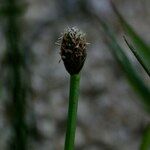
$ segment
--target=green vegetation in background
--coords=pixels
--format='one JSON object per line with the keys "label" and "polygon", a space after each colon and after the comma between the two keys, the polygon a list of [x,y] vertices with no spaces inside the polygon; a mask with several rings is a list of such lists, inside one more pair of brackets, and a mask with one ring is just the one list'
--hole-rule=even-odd
{"label": "green vegetation in background", "polygon": [[132,41],[135,47],[134,49],[132,45],[128,43],[128,45],[130,49],[142,65],[145,70],[148,74],[150,77],[150,48],[143,40],[134,30],[127,22],[123,17],[119,11],[117,9],[113,3],[112,2],[112,6],[114,11],[123,27],[125,31],[128,35]]}
{"label": "green vegetation in background", "polygon": [[147,125],[147,126],[144,132],[141,145],[140,150],[150,150],[150,125]]}
{"label": "green vegetation in background", "polygon": [[100,22],[105,34],[107,40],[107,44],[109,48],[112,52],[115,57],[121,66],[125,73],[128,79],[133,87],[136,91],[141,97],[141,99],[147,111],[148,110],[150,113],[150,91],[149,87],[144,81],[137,71],[132,63],[126,54],[123,49],[118,43],[116,39],[115,35],[111,26],[107,23],[105,19],[99,18],[98,21]]}
{"label": "green vegetation in background", "polygon": [[[128,57],[123,49],[118,43],[112,28],[104,18],[100,18],[99,20],[101,24],[105,34],[107,37],[107,44],[109,48],[113,53],[116,58],[123,69],[130,82],[139,95],[141,96],[143,104],[145,105],[146,111],[150,112],[150,88],[148,83],[148,86],[136,70],[134,66]],[[150,47],[143,41],[141,37],[138,36],[138,35],[133,29],[125,20],[121,15],[113,3],[112,4],[113,8],[115,12],[123,26],[128,35],[132,41],[136,48],[135,48],[125,39],[126,43],[137,59],[143,67],[143,69],[148,73],[146,74],[150,75]],[[150,150],[150,129],[149,125],[148,125],[143,135],[142,141],[141,145],[140,150]]]}
{"label": "green vegetation in background", "polygon": [[7,144],[9,150],[26,150],[27,148],[27,126],[25,117],[26,111],[26,103],[27,89],[26,82],[25,61],[24,52],[22,44],[21,34],[22,16],[22,4],[21,6],[22,1],[18,0],[4,0],[1,6],[0,12],[1,14],[1,18],[4,22],[4,31],[6,42],[6,58],[5,62],[6,62],[7,76],[6,81],[7,79],[7,85],[8,99],[10,99],[9,109],[10,115],[10,120],[13,133],[9,144]]}

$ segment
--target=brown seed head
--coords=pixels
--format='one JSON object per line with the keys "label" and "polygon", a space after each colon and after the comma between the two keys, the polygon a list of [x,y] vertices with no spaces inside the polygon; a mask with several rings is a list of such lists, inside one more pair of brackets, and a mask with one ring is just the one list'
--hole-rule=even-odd
{"label": "brown seed head", "polygon": [[87,45],[85,35],[83,32],[78,29],[74,27],[72,28],[70,28],[66,29],[63,35],[61,43],[61,49],[60,54],[63,61],[66,69],[69,73],[69,74],[73,75],[74,74],[78,74],[82,68],[84,64],[84,62],[86,58],[86,47]]}

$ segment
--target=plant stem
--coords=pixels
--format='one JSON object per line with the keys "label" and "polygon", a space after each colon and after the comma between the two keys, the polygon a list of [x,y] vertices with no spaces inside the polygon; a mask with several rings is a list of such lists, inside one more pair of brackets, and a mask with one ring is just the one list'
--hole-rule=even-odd
{"label": "plant stem", "polygon": [[68,115],[67,126],[66,136],[65,143],[65,149],[63,150],[73,150],[74,148],[75,132],[76,128],[77,112],[78,103],[79,91],[80,74],[74,74],[76,75],[71,75],[70,78],[70,86],[69,103]]}
{"label": "plant stem", "polygon": [[3,11],[6,13],[4,15],[6,23],[5,29],[6,47],[6,55],[8,58],[7,63],[8,69],[7,80],[9,84],[7,86],[9,94],[9,99],[11,99],[10,103],[11,109],[12,110],[9,110],[11,114],[12,136],[10,140],[10,144],[8,144],[8,149],[11,150],[26,150],[27,148],[27,132],[26,113],[26,109],[27,86],[25,76],[26,71],[25,68],[25,57],[24,52],[22,48],[22,39],[21,32],[22,16],[21,12],[19,10],[22,5],[18,5],[21,4],[20,0],[5,0],[5,6],[7,11]]}
{"label": "plant stem", "polygon": [[149,124],[146,128],[144,133],[143,136],[141,145],[140,150],[150,150],[150,126]]}

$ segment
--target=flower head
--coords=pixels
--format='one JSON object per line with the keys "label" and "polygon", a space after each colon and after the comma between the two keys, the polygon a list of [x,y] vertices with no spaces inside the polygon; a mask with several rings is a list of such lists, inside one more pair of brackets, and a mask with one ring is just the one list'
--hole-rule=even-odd
{"label": "flower head", "polygon": [[75,27],[71,28],[66,29],[63,35],[61,43],[61,49],[60,54],[63,61],[66,69],[69,73],[69,74],[73,75],[74,74],[78,74],[82,68],[84,64],[84,62],[86,58],[86,48],[87,44],[85,35],[82,31]]}

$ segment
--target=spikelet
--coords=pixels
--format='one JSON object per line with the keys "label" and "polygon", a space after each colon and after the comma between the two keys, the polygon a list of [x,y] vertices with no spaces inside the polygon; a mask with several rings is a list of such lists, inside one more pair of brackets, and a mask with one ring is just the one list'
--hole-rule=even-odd
{"label": "spikelet", "polygon": [[82,32],[82,31],[75,27],[71,27],[73,28],[67,28],[63,34],[63,36],[61,38],[61,50],[60,52],[61,58],[63,61],[66,69],[70,75],[77,74],[79,73],[83,66],[86,58],[87,53],[86,52],[86,48],[88,43],[86,42],[86,38],[85,33]]}

